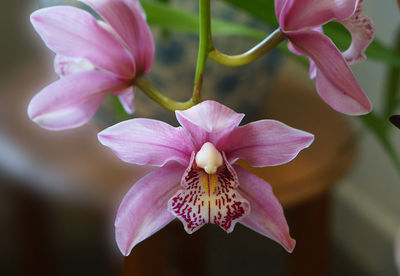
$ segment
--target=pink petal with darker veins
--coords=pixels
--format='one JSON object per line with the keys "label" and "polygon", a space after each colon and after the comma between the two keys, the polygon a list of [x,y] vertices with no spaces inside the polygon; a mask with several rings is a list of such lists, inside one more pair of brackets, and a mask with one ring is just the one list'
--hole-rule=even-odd
{"label": "pink petal with darker veins", "polygon": [[217,148],[225,152],[230,163],[239,158],[246,160],[253,166],[257,167],[272,166],[283,164],[288,162],[295,158],[301,150],[310,146],[314,139],[312,134],[296,129],[290,127],[280,122],[272,120],[261,120],[242,126],[236,128],[228,135],[218,142]]}
{"label": "pink petal with darker veins", "polygon": [[175,112],[178,121],[192,137],[198,150],[207,141],[215,143],[224,131],[229,131],[239,125],[244,115],[244,114],[237,113],[231,109],[215,101],[205,101],[187,110]]}
{"label": "pink petal with darker veins", "polygon": [[177,163],[169,163],[156,171],[149,174],[138,181],[129,191],[125,196],[119,208],[115,223],[115,228],[116,240],[120,250],[125,256],[129,255],[134,246],[161,229],[175,218],[167,209],[167,202],[176,192],[180,188],[179,184],[185,168]]}
{"label": "pink petal with darker veins", "polygon": [[319,32],[313,31],[303,31],[301,32],[292,32],[286,33],[296,50],[306,56],[310,57],[315,63],[317,67],[317,91],[321,98],[334,109],[340,112],[351,115],[358,115],[370,112],[372,108],[370,101],[361,88],[344,58],[340,52],[330,39]]}
{"label": "pink petal with darker veins", "polygon": [[114,73],[124,78],[132,78],[134,71],[132,64],[132,60],[124,48],[113,35],[100,26],[94,17],[87,12],[77,8],[66,6],[56,6],[38,10],[31,14],[31,22],[46,44],[49,48],[58,54],[68,57],[75,58],[83,58],[88,60],[95,66]]}
{"label": "pink petal with darker veins", "polygon": [[292,31],[315,27],[322,25],[333,20],[343,20],[350,17],[355,11],[358,0],[317,0],[319,1],[311,0],[287,0],[281,11],[277,16],[279,15],[279,23],[281,28],[285,31]]}
{"label": "pink petal with darker veins", "polygon": [[280,19],[281,13],[285,4],[288,1],[286,0],[275,0],[274,3],[276,17],[278,21],[279,23],[280,21]]}
{"label": "pink petal with darker veins", "polygon": [[295,240],[290,237],[289,228],[284,215],[283,210],[281,205],[274,195],[271,186],[263,180],[241,168],[240,166],[234,165],[240,184],[238,191],[250,202],[251,208],[250,214],[242,219],[240,223],[249,228],[281,244],[288,252],[292,252],[295,246]]}
{"label": "pink petal with darker veins", "polygon": [[177,161],[186,167],[189,164],[190,156],[194,149],[192,142],[189,136],[180,126],[176,128],[160,121],[148,119],[133,119],[119,123],[104,130],[98,134],[99,141],[104,145],[112,149],[119,158],[125,162],[142,165],[162,166],[167,162],[171,160]]}
{"label": "pink petal with darker veins", "polygon": [[[317,74],[317,68],[314,62],[311,58],[308,57],[309,65],[309,78],[311,79],[315,79]],[[288,43],[288,49],[293,53],[297,55],[301,55],[302,56],[303,54],[296,50],[296,49],[290,41]]]}
{"label": "pink petal with darker veins", "polygon": [[44,128],[52,130],[61,130],[78,127],[90,120],[98,108],[105,94],[115,89],[120,89],[127,84],[110,74],[98,71],[88,71],[66,76],[46,87],[33,98],[30,103],[28,109],[28,114],[30,118]]}
{"label": "pink petal with darker veins", "polygon": [[80,0],[91,7],[105,19],[125,43],[127,47],[133,55],[136,65],[137,74],[145,74],[149,72],[154,58],[154,43],[151,31],[143,16],[143,12],[138,4],[133,1],[129,4],[128,1],[102,0]]}
{"label": "pink petal with darker veins", "polygon": [[[309,62],[309,75],[310,79],[315,79],[317,72],[317,68],[315,64],[312,59],[308,58]],[[290,41],[288,43],[288,49],[293,53],[297,55],[303,55],[302,53],[296,50],[296,49]],[[322,26],[317,26],[319,27],[312,28],[311,30],[323,33],[323,30]]]}
{"label": "pink petal with darker veins", "polygon": [[140,12],[143,18],[146,19],[146,14],[139,0],[122,0],[127,6],[128,7],[133,11],[133,9],[139,9]]}

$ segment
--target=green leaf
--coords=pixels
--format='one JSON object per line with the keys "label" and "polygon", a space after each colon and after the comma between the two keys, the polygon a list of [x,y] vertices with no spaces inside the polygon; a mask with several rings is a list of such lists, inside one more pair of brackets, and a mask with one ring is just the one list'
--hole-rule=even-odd
{"label": "green leaf", "polygon": [[192,14],[176,9],[169,5],[164,4],[150,1],[140,1],[145,11],[147,16],[147,20],[149,24],[161,27],[169,30],[182,32],[193,33],[198,33],[198,17]]}
{"label": "green leaf", "polygon": [[117,96],[113,95],[109,95],[112,97],[112,106],[114,110],[114,114],[117,120],[119,121],[123,121],[131,118],[131,115],[127,114],[120,101]]}
{"label": "green leaf", "polygon": [[275,27],[277,27],[278,23],[275,16],[274,5],[274,0],[220,0],[227,3],[237,8],[244,11],[250,15],[254,17]]}
{"label": "green leaf", "polygon": [[[199,18],[197,14],[192,13],[177,9],[170,5],[158,2],[148,1],[141,1],[142,5],[146,12],[148,21],[150,25],[158,26],[171,31],[176,31],[194,34],[198,33],[199,27]],[[234,35],[250,37],[259,40],[265,39],[266,35],[263,31],[237,24],[217,19],[212,19],[212,31],[214,35]]]}

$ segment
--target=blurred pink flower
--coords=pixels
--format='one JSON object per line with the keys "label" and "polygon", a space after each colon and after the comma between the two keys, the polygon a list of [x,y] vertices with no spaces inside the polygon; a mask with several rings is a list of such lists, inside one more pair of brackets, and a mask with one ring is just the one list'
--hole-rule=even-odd
{"label": "blurred pink flower", "polygon": [[30,118],[44,128],[52,130],[60,130],[78,127],[90,120],[98,108],[105,95],[110,93],[118,96],[126,111],[131,114],[134,110],[132,101],[134,97],[134,89],[133,84],[135,77],[149,72],[154,58],[154,44],[151,32],[146,22],[144,13],[137,0],[123,0],[119,1],[107,0],[80,0],[93,8],[105,21],[98,21],[90,14],[84,10],[68,6],[56,6],[35,11],[31,16],[31,21],[34,27],[49,48],[57,54],[55,58],[55,69],[61,78],[46,87],[33,98],[28,108],[28,114]]}
{"label": "blurred pink flower", "polygon": [[135,164],[157,166],[162,168],[145,176],[134,185],[127,194],[121,204],[115,222],[117,243],[122,253],[127,256],[134,246],[162,228],[176,217],[181,220],[187,232],[192,233],[207,223],[217,224],[227,232],[233,231],[234,225],[238,222],[278,242],[290,253],[294,248],[296,242],[290,237],[287,223],[281,206],[273,194],[271,187],[268,183],[236,165],[231,165],[239,158],[246,160],[253,166],[259,167],[279,165],[290,161],[303,149],[309,146],[313,140],[313,135],[287,126],[277,121],[269,120],[261,120],[242,126],[238,126],[244,116],[214,101],[205,101],[185,111],[176,111],[176,117],[182,127],[173,127],[160,121],[148,119],[134,119],[122,122],[101,132],[98,136],[101,143],[111,148],[123,161]]}
{"label": "blurred pink flower", "polygon": [[[366,59],[364,52],[373,39],[374,29],[372,21],[367,17],[361,15],[363,0],[275,0],[275,12],[282,31],[290,41],[289,48],[293,53],[310,57],[310,78],[316,78],[316,89],[321,98],[334,109],[343,113],[355,115],[364,114],[370,112],[372,108],[370,101],[361,88],[347,63],[352,63]],[[340,23],[350,32],[352,39],[351,46],[342,54],[335,45],[322,31],[322,25],[331,21],[336,21]]]}

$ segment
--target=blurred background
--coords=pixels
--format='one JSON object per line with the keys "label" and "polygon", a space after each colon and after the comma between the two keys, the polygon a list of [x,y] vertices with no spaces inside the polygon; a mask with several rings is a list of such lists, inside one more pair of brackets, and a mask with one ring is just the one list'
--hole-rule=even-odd
{"label": "blurred background", "polygon": [[[213,225],[207,225],[193,235],[187,236],[179,222],[175,222],[138,246],[128,258],[123,258],[114,242],[113,222],[119,203],[132,184],[152,169],[125,164],[97,142],[97,131],[127,117],[115,112],[114,99],[109,98],[90,124],[75,130],[52,132],[40,128],[28,119],[26,112],[29,101],[43,87],[57,79],[52,67],[53,55],[44,45],[29,23],[29,14],[43,4],[55,4],[63,1],[35,1],[16,0],[4,2],[0,11],[0,139],[0,275],[353,275],[398,275],[394,258],[394,240],[400,225],[400,193],[399,172],[371,133],[365,130],[357,119],[335,113],[316,96],[314,82],[309,80],[306,67],[276,51],[249,65],[239,68],[226,68],[209,61],[204,86],[205,98],[218,100],[240,112],[246,112],[246,122],[267,117],[280,120],[290,125],[316,134],[315,144],[300,155],[295,161],[280,167],[251,171],[269,181],[285,209],[293,236],[298,242],[294,253],[290,255],[272,241],[238,225],[233,233],[228,235]],[[197,48],[196,35],[170,32],[153,27],[156,40],[156,61],[149,77],[155,85],[176,99],[186,99],[192,86]],[[393,1],[365,1],[364,12],[372,18],[376,26],[376,36],[387,45],[394,45],[395,37],[400,27],[400,19],[397,3]],[[382,100],[381,96],[388,70],[384,64],[369,60],[352,67],[362,87],[378,109]],[[133,116],[163,119],[176,126],[173,113],[167,112],[138,92],[135,101],[137,111]],[[219,1],[212,1],[215,16],[269,31],[265,25]],[[214,40],[219,49],[232,53],[240,53],[255,44],[255,40],[238,37],[219,37]],[[181,8],[196,12],[196,1],[171,1]],[[400,132],[392,131],[396,148],[400,151]],[[77,1],[64,1],[76,5]]]}

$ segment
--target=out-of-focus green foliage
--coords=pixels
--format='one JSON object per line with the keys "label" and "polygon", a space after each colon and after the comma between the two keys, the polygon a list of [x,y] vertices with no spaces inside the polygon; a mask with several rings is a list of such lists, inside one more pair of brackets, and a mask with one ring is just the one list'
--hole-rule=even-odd
{"label": "out-of-focus green foliage", "polygon": [[[148,0],[142,0],[141,2],[147,14],[149,23],[155,26],[161,27],[170,31],[174,31],[192,33],[198,33],[198,15],[177,8],[169,4]],[[219,0],[247,13],[272,27],[277,27],[277,23],[274,12],[273,0],[253,0],[249,1],[237,0]],[[266,32],[257,29],[226,21],[217,19],[213,19],[212,25],[213,29],[213,35],[235,35],[246,36],[260,40],[266,37]],[[372,59],[400,68],[400,54],[395,52],[378,40],[376,38],[366,51],[367,56]],[[347,30],[337,24],[331,23],[324,26],[324,30],[340,48],[345,48],[350,43],[350,37]],[[282,47],[280,49],[287,53]]]}
{"label": "out-of-focus green foliage", "polygon": [[[390,132],[394,129],[397,131],[389,122],[390,117],[398,108],[400,104],[400,69],[396,66],[392,65],[388,67],[388,72],[386,82],[386,88],[383,95],[383,104],[381,112],[373,112],[367,115],[360,117],[366,127],[373,133],[387,153],[400,173],[400,158],[390,138]],[[395,52],[400,53],[400,29],[399,31],[395,47],[393,49]]]}
{"label": "out-of-focus green foliage", "polygon": [[[160,27],[172,31],[184,32],[194,34],[198,33],[199,25],[199,17],[197,14],[178,9],[168,4],[151,1],[142,1],[142,5],[146,12],[149,24]],[[221,20],[213,19],[212,24],[212,29],[213,35],[236,35],[250,37],[259,40],[265,38],[266,32],[238,24],[228,22]]]}

